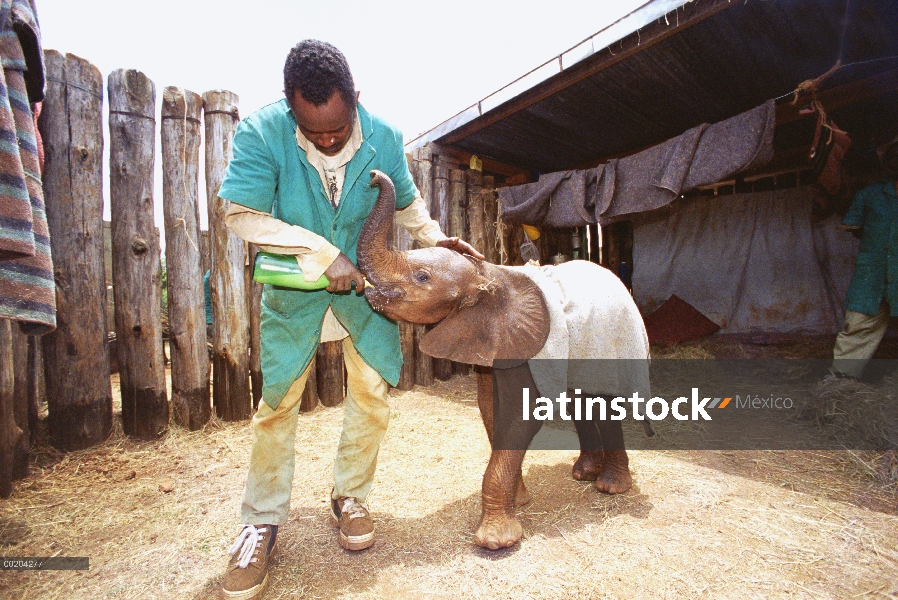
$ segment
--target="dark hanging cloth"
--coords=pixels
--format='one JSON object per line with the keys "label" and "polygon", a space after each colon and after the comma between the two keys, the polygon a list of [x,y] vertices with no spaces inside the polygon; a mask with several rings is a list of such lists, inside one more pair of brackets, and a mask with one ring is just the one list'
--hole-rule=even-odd
{"label": "dark hanging cloth", "polygon": [[503,218],[506,222],[555,227],[574,227],[597,222],[609,222],[625,215],[653,210],[664,206],[681,194],[696,187],[717,182],[739,172],[765,164],[773,157],[773,133],[775,125],[775,103],[771,100],[759,107],[713,125],[699,125],[674,138],[626,158],[611,161],[594,169],[543,175],[537,183],[499,189]]}
{"label": "dark hanging cloth", "polygon": [[2,69],[0,80],[0,317],[19,321],[24,333],[37,335],[52,331],[56,325],[55,285],[41,179],[37,138],[32,106],[43,99],[44,76],[39,30],[33,4],[27,0],[0,0],[0,62]]}
{"label": "dark hanging cloth", "polygon": [[[537,183],[501,188],[499,192],[503,207],[503,219],[510,223],[520,223],[553,227],[577,227],[587,223],[595,223],[597,210],[596,202],[599,198],[610,197],[613,192],[614,180],[613,167],[606,172],[606,165],[594,169],[557,172],[542,175]],[[605,185],[611,186],[608,190],[603,189]]]}

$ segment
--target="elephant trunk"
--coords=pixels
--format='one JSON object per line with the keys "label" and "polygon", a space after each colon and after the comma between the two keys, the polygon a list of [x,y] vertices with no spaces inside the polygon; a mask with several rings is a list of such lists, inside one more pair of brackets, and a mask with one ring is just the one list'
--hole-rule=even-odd
{"label": "elephant trunk", "polygon": [[372,170],[371,187],[377,185],[380,189],[377,200],[360,233],[357,249],[358,266],[367,279],[375,287],[366,290],[366,295],[371,300],[379,296],[383,296],[377,304],[383,304],[383,301],[392,299],[399,291],[384,289],[384,285],[389,281],[391,274],[397,275],[407,269],[407,262],[404,253],[392,251],[394,214],[396,209],[395,188],[389,177],[380,171]]}

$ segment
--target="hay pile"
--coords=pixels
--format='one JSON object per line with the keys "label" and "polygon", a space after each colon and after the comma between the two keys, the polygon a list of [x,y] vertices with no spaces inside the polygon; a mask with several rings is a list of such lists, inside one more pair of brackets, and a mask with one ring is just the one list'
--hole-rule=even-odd
{"label": "hay pile", "polygon": [[[863,471],[892,491],[898,494],[898,373],[882,377],[876,384],[850,379],[837,379],[816,385],[800,411],[800,418],[815,421],[826,435],[845,441],[846,446],[882,448],[878,451],[850,451],[849,455]],[[732,335],[713,336],[687,343],[652,346],[653,358],[668,359],[832,359],[833,336]],[[898,359],[898,339],[892,337],[884,339],[874,359]]]}
{"label": "hay pile", "polygon": [[898,483],[898,409],[898,376],[884,377],[881,382],[875,385],[849,378],[827,380],[818,384],[802,412],[806,418],[814,419],[824,428],[843,438],[861,445],[878,447],[885,450],[874,471],[880,479],[887,483]]}

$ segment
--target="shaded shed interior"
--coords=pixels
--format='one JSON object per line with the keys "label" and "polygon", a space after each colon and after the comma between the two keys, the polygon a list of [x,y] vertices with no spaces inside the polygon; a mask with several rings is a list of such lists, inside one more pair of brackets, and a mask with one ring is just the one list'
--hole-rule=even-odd
{"label": "shaded shed interior", "polygon": [[[898,3],[890,0],[845,1],[841,0],[750,0],[730,3],[713,0],[695,0],[656,21],[437,139],[438,143],[530,171],[548,172],[588,166],[659,143],[703,122],[715,123],[756,106],[768,99],[782,97],[780,104],[788,104],[788,95],[802,82],[825,74],[841,55],[843,67],[819,85],[821,94],[828,91],[836,109],[825,106],[836,122],[851,134],[857,148],[869,148],[883,137],[884,126],[894,135],[898,119]],[[778,153],[809,145],[813,130],[813,118],[797,119],[785,109],[783,122],[777,129],[775,146]],[[871,78],[877,83],[872,89],[863,84]]]}

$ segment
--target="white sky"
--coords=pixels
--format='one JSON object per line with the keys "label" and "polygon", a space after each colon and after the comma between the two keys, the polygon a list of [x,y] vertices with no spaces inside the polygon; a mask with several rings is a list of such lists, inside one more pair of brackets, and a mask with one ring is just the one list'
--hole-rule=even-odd
{"label": "white sky", "polygon": [[[158,0],[151,2],[96,0],[36,0],[44,48],[73,53],[95,64],[105,77],[117,68],[139,69],[155,82],[158,109],[164,87],[174,85],[199,93],[223,87],[239,95],[241,117],[282,97],[282,68],[289,49],[303,38],[316,38],[332,43],[346,55],[364,107],[402,129],[406,142],[598,31],[604,25],[628,13],[648,0],[483,1],[470,3],[337,0],[325,1],[252,0],[239,2],[228,0]],[[161,161],[157,131],[155,206],[157,225],[162,226]],[[201,225],[207,227],[204,186],[200,181]],[[104,164],[104,187],[108,187],[108,162]],[[108,198],[104,217],[109,218]]]}

